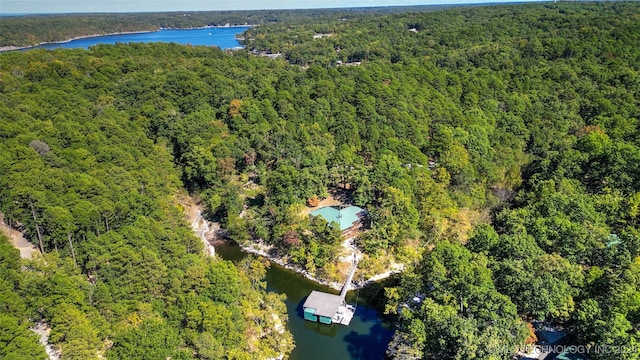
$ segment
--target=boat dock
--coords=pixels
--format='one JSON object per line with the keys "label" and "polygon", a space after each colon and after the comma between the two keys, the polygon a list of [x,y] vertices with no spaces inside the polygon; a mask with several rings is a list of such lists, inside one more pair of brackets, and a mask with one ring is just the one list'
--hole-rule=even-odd
{"label": "boat dock", "polygon": [[357,261],[354,254],[352,266],[345,282],[339,295],[331,294],[313,290],[303,305],[304,316],[305,320],[327,324],[337,323],[348,327],[355,313],[355,307],[346,303],[345,298],[357,267]]}

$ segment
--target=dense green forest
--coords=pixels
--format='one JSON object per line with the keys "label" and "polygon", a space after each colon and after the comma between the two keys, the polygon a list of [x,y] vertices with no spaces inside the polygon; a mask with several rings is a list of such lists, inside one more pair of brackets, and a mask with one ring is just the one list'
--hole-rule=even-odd
{"label": "dense green forest", "polygon": [[[449,9],[435,13],[409,13],[281,21],[251,29],[246,34],[247,51],[224,52],[216,49],[165,44],[100,45],[87,50],[39,50],[0,54],[0,210],[46,252],[42,260],[20,262],[10,246],[0,246],[4,274],[3,331],[24,344],[26,356],[43,356],[26,330],[30,319],[45,319],[52,324],[52,340],[69,359],[104,355],[109,358],[265,358],[291,349],[291,336],[278,334],[275,319],[287,319],[280,297],[265,292],[264,265],[257,260],[236,266],[201,255],[201,242],[191,234],[175,201],[181,186],[205,203],[210,217],[220,221],[232,240],[248,244],[258,241],[275,246],[280,257],[323,279],[336,279],[341,238],[334,225],[304,216],[306,201],[338,191],[370,212],[371,226],[356,241],[365,256],[360,277],[383,270],[397,261],[406,269],[386,290],[386,312],[398,319],[398,330],[387,355],[395,359],[508,359],[511,354],[495,350],[535,341],[529,323],[538,319],[564,326],[575,344],[617,346],[635,349],[640,345],[640,22],[640,3],[613,2],[516,5]],[[591,353],[593,359],[640,359],[639,353]],[[283,58],[274,60],[251,55],[253,50],[283,53]]]}
{"label": "dense green forest", "polygon": [[[205,257],[201,241],[192,234],[177,203],[181,183],[167,144],[150,138],[150,122],[140,113],[124,109],[121,91],[131,87],[116,84],[123,73],[123,53],[137,50],[125,46],[120,49],[105,47],[103,54],[82,51],[3,54],[0,158],[2,211],[14,224],[19,223],[27,236],[44,250],[44,259],[19,263],[14,252],[3,245],[3,261],[11,277],[3,278],[3,307],[8,317],[7,329],[12,333],[23,334],[26,319],[45,319],[51,327],[51,342],[61,350],[64,359],[93,359],[103,356],[113,359],[158,359],[173,358],[234,359],[275,357],[293,347],[291,334],[281,331],[287,316],[282,298],[276,294],[267,294],[263,280],[265,265],[256,259],[236,266],[222,260]],[[175,61],[183,49],[173,46],[152,50],[166,53],[167,62]],[[19,352],[22,346],[6,346],[6,351],[28,356]],[[147,61],[163,56],[148,49]]]}

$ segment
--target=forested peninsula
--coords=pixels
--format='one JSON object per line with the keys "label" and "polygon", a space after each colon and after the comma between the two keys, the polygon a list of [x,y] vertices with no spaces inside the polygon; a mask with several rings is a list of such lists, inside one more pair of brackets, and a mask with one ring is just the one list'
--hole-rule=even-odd
{"label": "forested peninsula", "polygon": [[[0,237],[0,359],[44,359],[48,357],[29,328],[42,319],[51,327],[49,341],[64,359],[265,359],[286,356],[295,345],[286,327],[287,315],[282,296],[266,291],[264,261],[255,258],[236,264],[204,254],[202,243],[189,229],[179,198],[189,195],[201,201],[208,217],[221,223],[229,240],[248,246],[267,247],[282,260],[328,282],[341,277],[342,236],[335,224],[307,216],[310,207],[328,198],[366,208],[370,221],[354,241],[362,257],[356,281],[400,265],[404,270],[387,283],[380,300],[386,314],[397,322],[397,330],[386,355],[392,359],[510,359],[521,345],[538,343],[533,326],[540,321],[565,330],[568,344],[610,350],[589,352],[589,359],[640,359],[640,40],[640,2],[577,2],[452,8],[436,12],[404,11],[338,16],[332,13],[268,22],[245,32],[244,49],[232,51],[172,44],[124,44],[95,46],[89,49],[36,50],[0,53],[0,210],[7,225],[22,232],[43,253],[24,260],[6,237]],[[260,57],[257,53],[281,54],[279,58]]]}

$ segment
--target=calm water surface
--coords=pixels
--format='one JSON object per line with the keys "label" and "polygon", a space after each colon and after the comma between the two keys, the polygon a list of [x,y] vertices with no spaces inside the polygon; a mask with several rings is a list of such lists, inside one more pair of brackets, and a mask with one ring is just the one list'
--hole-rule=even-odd
{"label": "calm water surface", "polygon": [[173,42],[178,44],[193,45],[216,46],[222,49],[227,49],[241,47],[241,45],[236,38],[236,35],[242,33],[250,27],[224,27],[222,28],[184,29],[172,30],[165,29],[153,32],[126,34],[122,34],[99,36],[74,40],[68,42],[60,43],[43,44],[29,49],[38,48],[52,49],[61,48],[83,48],[87,49],[91,46],[99,44],[110,44],[136,42]]}
{"label": "calm water surface", "polygon": [[[344,359],[365,360],[374,360],[383,359],[387,345],[392,335],[391,325],[382,321],[376,311],[366,306],[361,299],[356,299],[357,295],[350,292],[346,300],[352,304],[359,300],[354,318],[348,327],[337,325],[326,325],[305,321],[302,316],[302,304],[309,293],[313,290],[337,293],[329,288],[322,286],[276,264],[272,264],[267,273],[266,278],[268,291],[287,294],[286,304],[289,316],[288,327],[294,337],[296,347],[290,356],[290,360],[340,360]],[[216,251],[222,258],[236,262],[247,256],[238,246],[228,245],[216,246]]]}

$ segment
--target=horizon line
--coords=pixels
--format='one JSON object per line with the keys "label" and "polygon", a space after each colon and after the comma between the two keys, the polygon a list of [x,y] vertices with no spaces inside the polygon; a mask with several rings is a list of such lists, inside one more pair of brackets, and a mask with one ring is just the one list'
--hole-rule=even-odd
{"label": "horizon line", "polygon": [[[5,16],[24,16],[47,15],[97,15],[120,14],[155,14],[186,13],[228,12],[251,12],[274,11],[289,11],[312,10],[349,10],[372,9],[401,8],[442,7],[486,6],[497,5],[522,4],[529,4],[555,2],[554,0],[528,0],[504,1],[496,0],[483,2],[482,0],[478,1],[471,0],[471,2],[460,3],[456,2],[452,3],[423,4],[409,5],[381,5],[361,6],[315,7],[293,8],[267,8],[245,9],[204,10],[170,10],[148,11],[144,10],[138,11],[132,11],[128,10],[122,11],[88,11],[68,12],[64,11],[56,12],[0,12],[0,17]],[[581,2],[581,0],[567,0],[562,2]],[[585,2],[596,2],[599,0],[582,0]]]}

